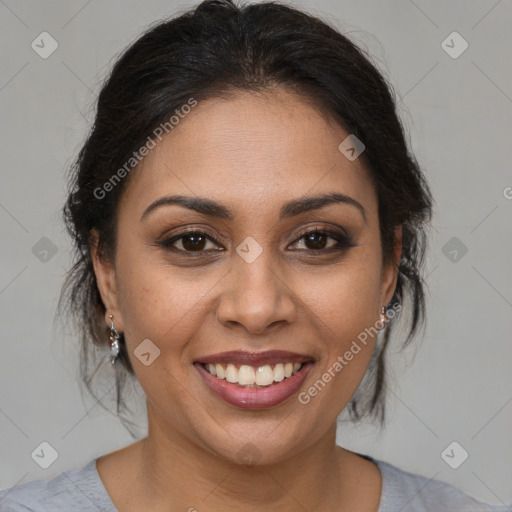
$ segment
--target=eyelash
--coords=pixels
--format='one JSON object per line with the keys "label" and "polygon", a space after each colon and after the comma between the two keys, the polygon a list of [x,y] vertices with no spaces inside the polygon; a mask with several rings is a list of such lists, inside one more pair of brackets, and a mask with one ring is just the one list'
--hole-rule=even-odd
{"label": "eyelash", "polygon": [[[298,233],[298,236],[292,244],[295,244],[308,235],[314,233],[319,233],[327,236],[335,240],[338,245],[324,249],[305,249],[305,251],[312,253],[326,253],[334,251],[341,251],[356,246],[352,237],[348,235],[325,228],[319,227],[317,228],[305,228]],[[199,235],[203,236],[208,240],[221,246],[221,242],[215,237],[199,230],[189,230],[178,234],[170,238],[163,241],[158,244],[162,248],[187,255],[192,257],[216,250],[206,250],[190,251],[174,248],[173,244],[183,238],[194,235]]]}

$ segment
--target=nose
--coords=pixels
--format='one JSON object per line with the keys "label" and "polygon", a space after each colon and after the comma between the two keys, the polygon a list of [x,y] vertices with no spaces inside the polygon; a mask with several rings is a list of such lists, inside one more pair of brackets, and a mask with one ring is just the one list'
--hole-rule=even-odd
{"label": "nose", "polygon": [[243,326],[249,334],[260,335],[274,328],[279,324],[290,324],[294,322],[297,314],[296,303],[293,299],[294,293],[292,284],[280,267],[272,258],[271,252],[268,248],[254,261],[248,263],[235,252],[233,256],[232,268],[227,276],[223,280],[216,312],[217,320],[227,327]]}

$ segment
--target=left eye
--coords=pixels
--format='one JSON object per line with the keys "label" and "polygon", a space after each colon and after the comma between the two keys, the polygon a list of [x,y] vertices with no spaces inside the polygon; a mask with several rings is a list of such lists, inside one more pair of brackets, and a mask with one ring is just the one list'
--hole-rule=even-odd
{"label": "left eye", "polygon": [[[325,229],[317,229],[319,228],[307,231],[300,236],[294,243],[304,241],[305,245],[309,244],[311,246],[306,248],[305,250],[317,251],[328,250],[335,248],[341,249],[346,247],[353,246],[351,239],[344,234]],[[334,240],[336,243],[326,248],[326,244],[329,239]]]}

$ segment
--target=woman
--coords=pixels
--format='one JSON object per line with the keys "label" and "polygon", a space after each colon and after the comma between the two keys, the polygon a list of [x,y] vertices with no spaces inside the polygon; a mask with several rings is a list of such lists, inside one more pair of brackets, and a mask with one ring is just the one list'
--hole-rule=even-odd
{"label": "woman", "polygon": [[74,167],[65,216],[78,256],[62,293],[62,303],[77,317],[84,345],[85,378],[93,356],[92,347],[110,347],[118,393],[126,377],[136,377],[147,397],[148,436],[122,449],[96,458],[79,470],[64,472],[48,483],[38,480],[0,492],[0,510],[151,511],[308,511],[349,510],[353,512],[502,510],[477,501],[448,484],[411,474],[383,461],[336,446],[336,419],[345,408],[355,422],[368,415],[384,421],[385,352],[394,324],[400,319],[408,328],[404,346],[412,339],[424,320],[422,263],[432,204],[429,188],[407,145],[388,84],[355,44],[319,20],[281,4],[263,3],[240,8],[228,0],[207,0],[191,11],[151,28],[122,55],[100,93],[95,123]]}

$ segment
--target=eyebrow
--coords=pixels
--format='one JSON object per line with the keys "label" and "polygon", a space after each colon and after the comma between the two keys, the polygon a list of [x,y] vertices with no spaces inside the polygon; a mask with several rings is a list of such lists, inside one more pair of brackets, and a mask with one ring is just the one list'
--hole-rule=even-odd
{"label": "eyebrow", "polygon": [[[354,207],[359,210],[366,224],[367,224],[366,212],[363,206],[358,201],[351,197],[340,193],[331,193],[314,196],[307,196],[292,200],[284,204],[280,211],[279,219],[281,220],[295,216],[307,212],[320,209],[331,204],[345,204]],[[208,216],[231,220],[233,219],[233,213],[226,207],[219,203],[209,199],[200,197],[192,197],[177,195],[161,197],[150,204],[144,211],[141,217],[141,222],[151,212],[165,205],[178,205]]]}

